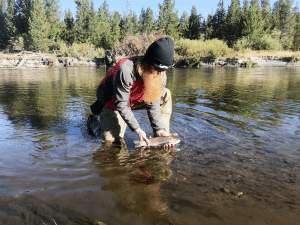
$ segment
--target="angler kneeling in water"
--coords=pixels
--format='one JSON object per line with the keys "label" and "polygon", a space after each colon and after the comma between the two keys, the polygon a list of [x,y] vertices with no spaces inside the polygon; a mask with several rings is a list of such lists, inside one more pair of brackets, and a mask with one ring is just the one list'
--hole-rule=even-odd
{"label": "angler kneeling in water", "polygon": [[[150,45],[144,56],[133,57],[122,59],[112,68],[101,82],[97,90],[97,101],[91,105],[91,110],[94,115],[91,115],[88,120],[88,128],[95,119],[95,115],[100,115],[101,133],[103,142],[112,142],[117,140],[123,138],[127,126],[138,134],[140,141],[145,141],[149,146],[150,142],[145,133],[140,127],[132,111],[132,110],[147,109],[148,116],[155,136],[174,136],[177,134],[171,134],[169,129],[172,110],[172,106],[171,93],[169,89],[165,88],[167,80],[166,71],[172,67],[174,56],[174,41],[170,38],[161,38]],[[167,148],[175,146],[171,143],[168,143],[163,146]]]}

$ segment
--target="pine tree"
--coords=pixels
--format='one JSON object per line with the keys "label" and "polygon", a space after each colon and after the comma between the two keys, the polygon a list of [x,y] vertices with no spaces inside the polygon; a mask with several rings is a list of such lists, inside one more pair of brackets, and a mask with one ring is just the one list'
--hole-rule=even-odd
{"label": "pine tree", "polygon": [[111,27],[109,20],[110,15],[109,12],[108,5],[105,0],[104,3],[99,8],[97,15],[97,26],[96,24],[97,30],[96,32],[98,40],[96,47],[101,47],[106,49],[110,49],[113,47],[113,43]]}
{"label": "pine tree", "polygon": [[207,40],[215,38],[214,35],[214,16],[212,14],[208,14],[207,20],[203,22],[202,31],[204,35],[204,39]]}
{"label": "pine tree", "polygon": [[5,48],[6,44],[7,46],[7,42],[6,25],[5,18],[6,8],[6,4],[5,0],[0,0],[0,47],[1,49]]}
{"label": "pine tree", "polygon": [[120,26],[121,35],[121,39],[125,38],[126,36],[131,35],[133,34],[132,23],[132,15],[133,17],[132,11],[129,4],[128,0],[127,1],[126,6],[126,10],[124,11],[123,16],[121,19]]}
{"label": "pine tree", "polygon": [[293,43],[294,49],[295,51],[299,51],[300,49],[300,13],[298,9],[295,13],[295,27],[294,36]]}
{"label": "pine tree", "polygon": [[90,14],[90,5],[89,0],[75,0],[75,2],[77,5],[77,13],[74,30],[75,30],[75,41],[81,43],[85,43],[89,38],[89,34],[90,34],[89,30]]}
{"label": "pine tree", "polygon": [[15,9],[15,4],[14,0],[8,0],[8,4],[7,13],[5,18],[6,24],[6,39],[9,44],[13,44],[13,43],[17,36],[17,30],[15,24],[15,18],[16,14]]}
{"label": "pine tree", "polygon": [[249,38],[250,41],[254,49],[260,49],[260,46],[257,46],[262,36],[263,32],[264,25],[262,16],[262,12],[260,8],[259,1],[260,0],[252,0],[248,11],[247,18],[244,22],[244,35]]}
{"label": "pine tree", "polygon": [[180,19],[179,20],[178,28],[179,36],[183,38],[189,38],[189,17],[186,11],[184,11]]}
{"label": "pine tree", "polygon": [[196,6],[195,5],[192,7],[191,14],[188,21],[189,33],[189,39],[194,40],[200,39],[200,25],[201,21],[199,20],[203,17],[202,16],[197,14]]}
{"label": "pine tree", "polygon": [[65,9],[64,16],[64,24],[60,38],[61,37],[68,45],[72,45],[74,42],[74,29],[73,31],[74,25],[74,19],[72,13],[70,9],[66,10]]}
{"label": "pine tree", "polygon": [[107,0],[104,0],[104,3],[102,5],[103,13],[106,19],[109,20],[110,18],[109,7],[107,2],[105,1]]}
{"label": "pine tree", "polygon": [[98,23],[93,1],[92,0],[90,6],[89,10],[88,25],[87,33],[88,31],[88,41],[93,44],[96,45],[98,44],[97,31],[98,31],[97,27]]}
{"label": "pine tree", "polygon": [[154,32],[155,28],[154,15],[153,10],[149,9],[151,8],[149,6],[146,11],[145,18],[145,30],[149,35],[153,30]]}
{"label": "pine tree", "polygon": [[111,21],[112,38],[112,42],[115,43],[119,42],[120,40],[121,35],[120,30],[121,14],[120,16],[119,12],[115,11],[113,14]]}
{"label": "pine tree", "polygon": [[17,13],[16,21],[16,25],[17,31],[20,35],[25,34],[27,34],[29,31],[29,19],[31,15],[32,5],[32,0],[17,0],[16,3],[16,15]]}
{"label": "pine tree", "polygon": [[50,26],[47,20],[46,16],[46,12],[44,8],[43,4],[41,0],[31,0],[31,6],[30,15],[28,23],[29,26],[28,31],[28,39],[26,39],[26,46],[28,50],[35,50],[44,51],[42,52],[48,51],[49,47],[49,41],[48,37],[49,33],[49,28]]}
{"label": "pine tree", "polygon": [[280,35],[280,41],[284,48],[288,49],[292,48],[293,36],[294,36],[295,20],[292,10],[293,1],[289,0],[277,0],[279,1],[275,2],[272,14],[272,18],[274,23],[275,28],[279,30],[281,34]]}
{"label": "pine tree", "polygon": [[222,0],[220,0],[218,4],[218,7],[216,12],[214,16],[214,24],[213,22],[214,34],[215,38],[217,38],[221,40],[225,40],[226,28],[226,12],[224,8],[224,1]]}
{"label": "pine tree", "polygon": [[131,18],[132,30],[132,34],[134,35],[138,33],[139,31],[138,27],[138,23],[137,16],[135,12],[134,11]]}
{"label": "pine tree", "polygon": [[228,12],[226,18],[226,39],[228,46],[232,46],[234,42],[236,42],[240,37],[241,39],[241,14],[240,1],[238,0],[232,0],[231,3],[231,4],[228,8]]}
{"label": "pine tree", "polygon": [[270,5],[269,0],[261,0],[261,4],[262,16],[264,24],[263,27],[264,25],[264,34],[269,34],[271,31],[272,24],[271,13],[271,9]]}
{"label": "pine tree", "polygon": [[174,38],[175,39],[179,37],[177,29],[178,25],[178,11],[179,10],[175,11],[175,1],[169,0],[164,0],[163,5],[159,4],[159,13],[158,24],[157,22],[158,29],[162,30],[165,34],[170,36]]}
{"label": "pine tree", "polygon": [[44,3],[46,11],[47,20],[50,25],[49,38],[50,39],[52,39],[52,41],[56,40],[59,35],[61,32],[62,27],[61,26],[61,13],[60,9],[59,0],[44,0]]}
{"label": "pine tree", "polygon": [[248,0],[244,0],[243,5],[243,7],[241,13],[241,32],[242,36],[246,36],[248,33],[247,28],[245,26],[246,22],[248,18],[249,12],[249,2]]}
{"label": "pine tree", "polygon": [[142,6],[141,12],[138,23],[139,27],[139,32],[141,33],[145,32],[146,28],[145,22],[146,18],[146,13],[143,7]]}
{"label": "pine tree", "polygon": [[5,0],[0,0],[0,11],[4,13],[7,11],[7,1]]}

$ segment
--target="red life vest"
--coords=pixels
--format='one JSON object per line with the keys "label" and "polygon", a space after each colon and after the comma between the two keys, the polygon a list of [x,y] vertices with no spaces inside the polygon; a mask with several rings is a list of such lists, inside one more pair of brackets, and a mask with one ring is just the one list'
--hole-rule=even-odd
{"label": "red life vest", "polygon": [[[142,79],[143,78],[137,78],[137,80],[132,84],[130,93],[129,102],[129,107],[131,107],[138,103],[143,101],[144,87],[144,83]],[[113,76],[113,83],[115,82],[116,76],[118,71],[122,64],[126,62],[128,60],[137,57],[137,56],[134,57],[121,59],[108,73],[105,77],[101,82],[101,84],[105,82],[105,81],[109,76]],[[114,95],[112,95],[111,98],[111,100],[105,104],[105,107],[110,108],[108,109],[116,110],[116,108],[114,104]],[[109,87],[112,88],[114,87]]]}

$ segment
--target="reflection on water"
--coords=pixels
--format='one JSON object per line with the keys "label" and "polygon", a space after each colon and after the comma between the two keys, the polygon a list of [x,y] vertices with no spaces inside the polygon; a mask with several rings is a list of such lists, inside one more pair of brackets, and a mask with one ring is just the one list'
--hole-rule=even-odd
{"label": "reflection on water", "polygon": [[[173,105],[173,114],[171,120],[171,131],[178,133],[181,140],[180,151],[175,153],[157,149],[146,150],[134,149],[133,140],[137,139],[136,135],[127,129],[124,142],[111,145],[101,145],[100,139],[89,136],[85,128],[87,118],[90,113],[89,106],[95,99],[95,90],[107,71],[102,68],[42,68],[37,69],[10,69],[0,70],[0,144],[1,148],[0,169],[0,196],[9,198],[0,203],[0,207],[20,203],[25,211],[24,200],[38,198],[37,202],[47,205],[45,213],[55,204],[65,208],[68,213],[73,211],[91,218],[111,224],[262,224],[275,224],[292,223],[300,221],[299,165],[300,151],[300,73],[298,69],[276,68],[262,68],[174,69],[168,72],[168,80],[167,87],[172,91]],[[143,129],[150,135],[152,130],[148,121],[146,112],[138,110],[135,114]],[[24,194],[20,201],[15,197]],[[28,214],[33,215],[29,208]],[[6,213],[13,208],[7,208]]]}
{"label": "reflection on water", "polygon": [[108,178],[108,183],[100,188],[105,191],[110,191],[116,194],[118,198],[116,205],[119,210],[120,215],[127,217],[133,216],[142,217],[151,224],[162,224],[160,223],[172,224],[172,222],[166,215],[167,204],[162,200],[161,191],[161,185],[162,181],[166,180],[172,176],[172,171],[169,167],[172,159],[175,155],[165,151],[162,149],[136,149],[131,155],[129,152],[125,140],[121,140],[121,143],[115,144],[111,144],[107,143],[102,145],[102,148],[94,153],[93,158],[97,161],[96,168],[98,168],[100,177]]}

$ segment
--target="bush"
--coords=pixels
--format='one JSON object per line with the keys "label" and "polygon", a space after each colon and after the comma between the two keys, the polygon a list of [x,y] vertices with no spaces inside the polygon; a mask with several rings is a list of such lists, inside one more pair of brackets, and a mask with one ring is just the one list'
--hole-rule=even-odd
{"label": "bush", "polygon": [[300,54],[293,54],[291,58],[293,58],[291,60],[292,62],[296,62],[300,61]]}
{"label": "bush", "polygon": [[251,49],[252,45],[250,42],[249,38],[245,37],[241,37],[243,38],[239,39],[234,43],[233,48],[236,51],[242,51],[246,49]]}
{"label": "bush", "polygon": [[114,47],[113,51],[115,55],[120,55],[126,57],[132,56],[135,55],[141,55],[145,54],[146,51],[150,44],[162,37],[164,37],[163,33],[159,31],[154,31],[149,34],[145,32],[145,33],[141,34],[137,34],[133,36],[132,35],[125,37],[122,41],[115,44],[115,49]]}
{"label": "bush", "polygon": [[73,45],[69,46],[64,42],[60,40],[58,41],[57,42],[57,47],[61,52],[63,56],[68,57],[78,57],[97,58],[104,58],[105,56],[105,50],[101,48],[99,48],[95,49],[93,45],[87,42],[85,43],[74,43]]}
{"label": "bush", "polygon": [[245,49],[260,50],[278,51],[282,50],[282,46],[279,40],[280,34],[278,36],[278,31],[276,30],[274,30],[271,34],[262,36],[262,37],[256,40],[251,40],[251,39],[247,37],[243,37],[235,42],[233,46],[234,50],[237,51],[244,51]]}
{"label": "bush", "polygon": [[282,46],[279,41],[279,40],[272,38],[272,36],[270,35],[265,35],[257,42],[259,43],[256,43],[258,51],[259,50],[263,50],[278,51],[282,50]]}
{"label": "bush", "polygon": [[220,57],[234,57],[234,50],[229,48],[225,42],[216,39],[204,41],[198,40],[194,40],[182,39],[175,42],[175,51],[178,56],[186,57],[190,59],[196,63],[200,62],[202,58],[207,57],[213,59]]}
{"label": "bush", "polygon": [[21,36],[18,37],[14,40],[9,43],[10,47],[8,48],[11,48],[13,50],[24,50],[24,38]]}

